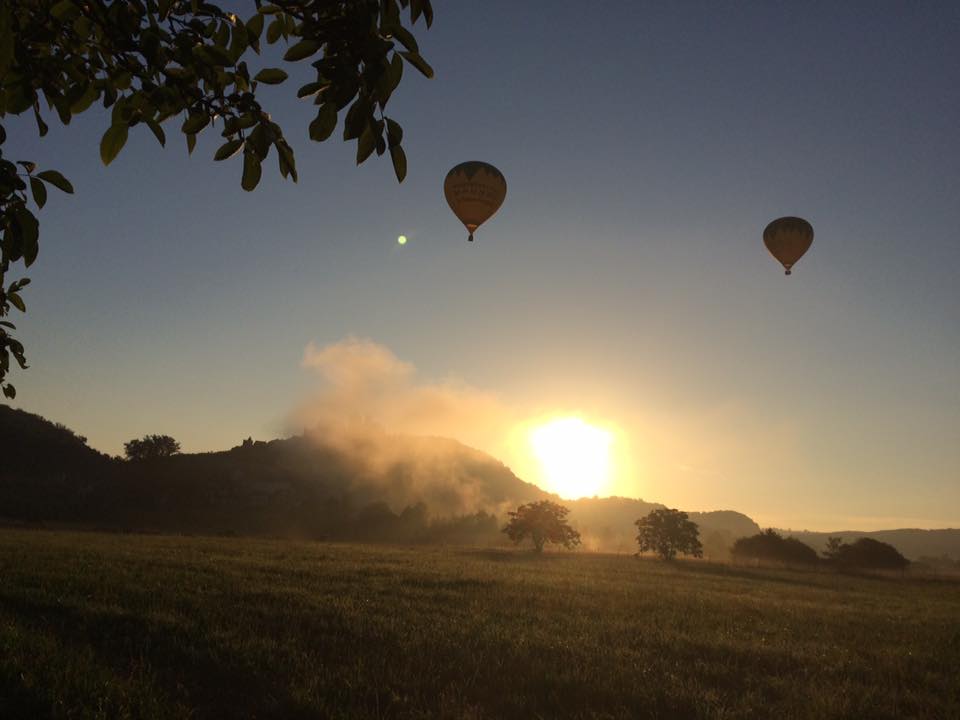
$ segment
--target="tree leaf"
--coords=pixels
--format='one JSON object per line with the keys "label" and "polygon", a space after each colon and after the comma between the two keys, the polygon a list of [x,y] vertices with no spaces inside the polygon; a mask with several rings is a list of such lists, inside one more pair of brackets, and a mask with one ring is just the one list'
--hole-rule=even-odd
{"label": "tree leaf", "polygon": [[288,75],[284,70],[277,68],[266,68],[257,73],[254,80],[267,84],[279,84],[286,80]]}
{"label": "tree leaf", "polygon": [[8,293],[7,298],[10,302],[13,305],[22,312],[26,312],[26,308],[25,304],[19,294],[15,293]]}
{"label": "tree leaf", "polygon": [[[34,113],[38,128],[39,135],[43,137],[47,134],[49,129],[47,125],[44,121],[36,108],[38,106],[34,105]],[[35,92],[34,97],[35,99]]]}
{"label": "tree leaf", "polygon": [[392,119],[386,118],[387,139],[391,147],[392,147],[401,143],[403,135],[402,127]]}
{"label": "tree leaf", "polygon": [[403,69],[403,60],[399,55],[395,54],[390,64],[388,72],[391,92],[396,89],[402,79]]}
{"label": "tree leaf", "polygon": [[426,77],[432,79],[434,76],[434,71],[430,65],[417,53],[414,52],[400,51],[400,55],[418,70]]}
{"label": "tree leaf", "polygon": [[185,135],[195,135],[198,133],[208,125],[210,121],[209,115],[205,113],[199,113],[188,116],[182,125],[181,130]]}
{"label": "tree leaf", "polygon": [[337,110],[335,104],[331,102],[322,104],[319,110],[316,119],[310,123],[309,130],[309,135],[312,140],[319,142],[324,141],[330,137],[336,127],[338,118]]}
{"label": "tree leaf", "polygon": [[151,120],[147,120],[146,123],[162,147],[165,146],[165,132],[158,122]]}
{"label": "tree leaf", "polygon": [[407,162],[404,150],[400,145],[395,145],[390,148],[390,155],[398,182],[403,182],[407,172]]}
{"label": "tree leaf", "polygon": [[38,253],[38,248],[39,228],[37,218],[23,205],[19,205],[14,212],[14,219],[20,235],[21,245],[21,250],[25,265],[28,267],[35,261]]}
{"label": "tree leaf", "polygon": [[252,113],[246,113],[237,117],[237,127],[241,129],[247,129],[257,124],[257,117]]}
{"label": "tree leaf", "polygon": [[221,22],[218,27],[213,36],[214,43],[222,48],[226,48],[230,38],[230,24],[226,22]]}
{"label": "tree leaf", "polygon": [[55,4],[49,11],[51,16],[60,21],[63,22],[73,19],[80,14],[80,10],[69,0],[61,0],[61,2]]}
{"label": "tree leaf", "polygon": [[234,63],[232,56],[224,49],[216,45],[206,45],[198,48],[194,51],[205,61],[214,66],[232,66]]}
{"label": "tree leaf", "polygon": [[273,44],[279,39],[283,31],[283,23],[279,18],[275,18],[268,27],[266,37],[268,44]]}
{"label": "tree leaf", "polygon": [[248,192],[254,190],[260,181],[262,171],[260,159],[252,152],[244,152],[244,160],[241,187]]}
{"label": "tree leaf", "polygon": [[389,29],[391,33],[397,40],[401,42],[406,49],[414,53],[419,53],[419,48],[413,35],[399,24]]}
{"label": "tree leaf", "polygon": [[262,33],[264,24],[264,15],[258,13],[249,19],[245,25],[248,33],[253,35],[254,39],[258,39]]}
{"label": "tree leaf", "polygon": [[33,196],[38,208],[43,208],[47,199],[47,193],[45,185],[38,179],[34,177],[30,177],[30,184]]}
{"label": "tree leaf", "polygon": [[132,81],[132,73],[125,71],[116,75],[113,79],[113,84],[117,89],[126,90],[130,88]]}
{"label": "tree leaf", "polygon": [[74,115],[82,113],[92,105],[99,97],[99,92],[94,82],[90,82],[85,91],[70,107],[70,112]]}
{"label": "tree leaf", "polygon": [[292,149],[283,138],[274,143],[277,151],[280,170],[282,175],[286,177],[288,173],[292,178],[294,182],[298,182],[298,176],[296,168],[295,159]]}
{"label": "tree leaf", "polygon": [[307,38],[293,45],[285,54],[283,59],[288,62],[295,62],[309,57],[315,54],[320,48],[320,43],[311,38]]}
{"label": "tree leaf", "polygon": [[356,161],[358,165],[365,161],[370,155],[376,147],[378,135],[374,131],[372,125],[368,124],[358,139],[357,154]]}
{"label": "tree leaf", "polygon": [[265,124],[261,122],[250,133],[247,138],[247,145],[261,161],[266,158],[269,152],[270,145],[270,141],[267,135]]}
{"label": "tree leaf", "polygon": [[249,34],[246,27],[242,25],[235,25],[231,31],[231,43],[228,52],[234,63],[240,58],[249,45]]}
{"label": "tree leaf", "polygon": [[117,156],[127,140],[129,127],[124,123],[113,125],[103,134],[100,146],[100,153],[102,161],[105,165],[109,165]]}
{"label": "tree leaf", "polygon": [[329,83],[323,82],[311,82],[300,87],[297,92],[298,99],[303,99],[315,95],[322,90],[329,87]]}
{"label": "tree leaf", "polygon": [[13,400],[16,396],[16,391],[13,385],[7,384],[3,388],[3,394],[9,399]]}
{"label": "tree leaf", "polygon": [[346,114],[344,120],[344,128],[343,139],[347,140],[358,138],[369,125],[371,121],[370,114],[370,106],[362,96],[351,105]]}
{"label": "tree leaf", "polygon": [[66,193],[70,194],[74,194],[74,189],[71,183],[59,172],[55,170],[44,170],[35,176],[54,186]]}
{"label": "tree leaf", "polygon": [[236,139],[223,144],[216,152],[214,158],[215,161],[223,161],[233,156],[244,146],[244,139]]}
{"label": "tree leaf", "polygon": [[191,156],[194,149],[195,149],[196,143],[196,137],[195,133],[190,135],[186,135],[186,141],[188,152]]}

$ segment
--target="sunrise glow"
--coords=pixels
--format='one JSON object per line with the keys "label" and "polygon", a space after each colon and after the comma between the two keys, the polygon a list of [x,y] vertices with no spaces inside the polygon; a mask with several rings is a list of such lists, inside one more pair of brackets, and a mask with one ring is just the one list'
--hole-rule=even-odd
{"label": "sunrise glow", "polygon": [[551,420],[532,429],[529,434],[530,446],[539,466],[542,487],[565,498],[570,499],[601,494],[611,482],[611,447],[613,438],[610,432],[589,424],[577,417],[564,417]]}

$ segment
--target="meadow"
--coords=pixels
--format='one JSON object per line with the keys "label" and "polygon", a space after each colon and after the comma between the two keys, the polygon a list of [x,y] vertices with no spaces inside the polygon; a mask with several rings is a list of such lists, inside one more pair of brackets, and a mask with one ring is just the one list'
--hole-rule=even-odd
{"label": "meadow", "polygon": [[104,534],[0,529],[0,717],[5,718],[673,718],[960,718],[960,584],[954,582],[733,567],[699,562],[666,563],[623,556],[438,547],[400,547],[249,539]]}

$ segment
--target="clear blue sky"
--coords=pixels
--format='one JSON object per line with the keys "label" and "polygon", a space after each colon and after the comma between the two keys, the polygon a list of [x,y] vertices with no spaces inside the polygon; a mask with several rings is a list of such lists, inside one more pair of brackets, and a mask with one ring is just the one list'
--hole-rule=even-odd
{"label": "clear blue sky", "polygon": [[[435,27],[415,33],[437,76],[428,82],[408,67],[391,109],[404,126],[410,175],[399,187],[386,158],[354,168],[354,143],[309,143],[305,134],[313,106],[294,100],[295,84],[270,90],[269,104],[297,152],[300,184],[281,181],[271,155],[260,187],[250,195],[239,188],[240,162],[212,163],[217,136],[208,131],[191,158],[173,126],[165,150],[141,127],[109,169],[99,164],[98,143],[108,117],[94,110],[39,141],[31,117],[8,123],[7,150],[67,174],[77,195],[53,194],[41,216],[41,249],[20,327],[32,368],[13,375],[20,406],[68,424],[105,452],[119,453],[124,440],[149,432],[170,433],[191,451],[226,448],[247,436],[274,438],[316,379],[299,367],[305,347],[356,335],[382,343],[426,378],[458,377],[515,405],[574,412],[621,427],[634,449],[636,472],[615,490],[693,509],[736,508],[765,523],[812,528],[960,525],[960,5],[953,3],[597,3],[437,2]],[[447,169],[470,158],[493,162],[508,178],[507,203],[471,244],[445,204],[440,187]],[[763,249],[760,236],[766,222],[787,213],[805,216],[817,230],[812,249],[788,279]]]}

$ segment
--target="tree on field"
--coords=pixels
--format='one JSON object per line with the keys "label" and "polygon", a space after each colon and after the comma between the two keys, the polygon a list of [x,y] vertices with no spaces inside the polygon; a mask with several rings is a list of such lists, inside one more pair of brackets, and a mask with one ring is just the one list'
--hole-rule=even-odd
{"label": "tree on field", "polygon": [[702,558],[703,550],[699,538],[699,529],[697,524],[689,520],[687,513],[674,509],[656,509],[635,522],[638,529],[637,539],[641,552],[654,551],[664,560],[673,560],[678,553]]}
{"label": "tree on field", "polygon": [[[407,174],[401,126],[384,111],[401,79],[405,62],[429,78],[433,74],[410,31],[403,24],[400,11],[408,9],[411,26],[422,16],[429,28],[434,14],[429,0],[253,0],[246,20],[212,2],[190,0],[5,0],[0,3],[0,118],[32,112],[41,138],[47,134],[49,117],[56,116],[64,125],[97,103],[110,110],[110,122],[100,142],[100,158],[107,165],[120,153],[132,128],[147,128],[163,146],[169,128],[175,121],[191,153],[201,132],[214,126],[224,140],[213,156],[218,162],[240,154],[242,161],[241,188],[253,191],[261,178],[261,164],[274,148],[282,177],[298,180],[293,150],[258,98],[261,86],[282,84],[289,75],[281,67],[251,67],[251,53],[259,55],[263,43],[285,43],[285,63],[310,62],[316,77],[296,90],[297,98],[313,99],[317,114],[307,129],[310,140],[321,142],[332,136],[343,110],[343,139],[357,141],[357,164],[388,151],[399,182]],[[17,328],[5,318],[15,309],[26,312],[22,292],[29,278],[6,284],[3,277],[17,261],[29,268],[38,256],[39,225],[28,199],[39,209],[46,203],[48,186],[73,194],[71,182],[55,170],[38,170],[34,161],[10,160],[4,126],[0,125],[0,389],[7,398],[16,396],[7,379],[12,357],[22,369],[27,367],[23,345],[10,333]]]}
{"label": "tree on field", "polygon": [[825,550],[821,553],[824,558],[829,561],[832,561],[837,559],[840,553],[843,543],[842,538],[833,536],[827,538]]}
{"label": "tree on field", "polygon": [[911,563],[904,556],[891,545],[871,538],[862,537],[852,543],[844,543],[839,548],[835,561],[839,566],[849,568],[901,570]]}
{"label": "tree on field", "polygon": [[784,537],[771,528],[753,536],[739,538],[734,544],[731,551],[732,556],[736,560],[761,561],[794,565],[815,565],[820,561],[815,550],[801,541],[793,537]]}
{"label": "tree on field", "polygon": [[133,439],[124,444],[125,454],[128,460],[144,460],[171,456],[180,452],[180,444],[172,437],[165,435],[147,435],[140,439]]}
{"label": "tree on field", "polygon": [[570,527],[566,519],[570,509],[548,500],[521,505],[514,511],[508,513],[510,519],[502,531],[517,545],[529,536],[532,540],[537,552],[542,552],[544,544],[548,542],[571,549],[581,543],[579,532]]}

